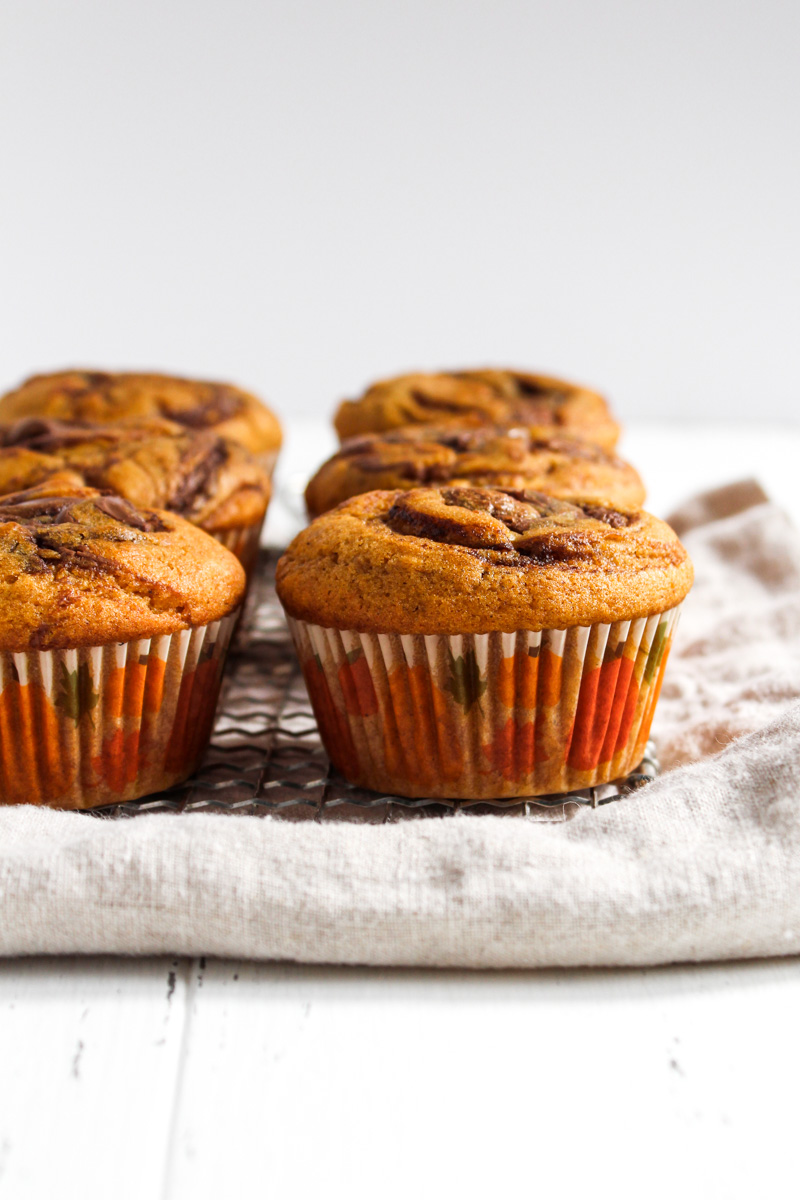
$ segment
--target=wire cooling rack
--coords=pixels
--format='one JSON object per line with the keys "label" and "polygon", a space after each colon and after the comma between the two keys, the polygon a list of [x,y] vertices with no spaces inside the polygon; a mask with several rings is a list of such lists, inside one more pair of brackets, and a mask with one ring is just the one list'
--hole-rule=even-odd
{"label": "wire cooling rack", "polygon": [[120,817],[155,812],[219,812],[278,816],[294,820],[344,820],[380,823],[417,817],[444,816],[463,812],[475,815],[488,812],[510,816],[562,816],[571,805],[596,807],[618,800],[652,780],[659,770],[652,742],[640,767],[623,780],[568,794],[524,800],[474,801],[411,799],[354,788],[333,769],[322,747],[300,669],[273,584],[277,551],[262,550],[243,616],[230,653],[211,745],[197,773],[184,783],[162,793],[94,811],[98,815]]}

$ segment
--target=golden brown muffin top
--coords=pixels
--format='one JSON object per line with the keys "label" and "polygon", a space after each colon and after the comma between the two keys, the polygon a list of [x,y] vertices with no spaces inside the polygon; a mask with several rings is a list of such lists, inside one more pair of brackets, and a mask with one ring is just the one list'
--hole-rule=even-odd
{"label": "golden brown muffin top", "polygon": [[480,369],[403,375],[373,384],[359,399],[341,402],[334,419],[334,425],[341,439],[417,423],[456,423],[462,426],[488,424],[525,426],[541,436],[559,432],[613,449],[621,431],[611,416],[605,399],[596,392],[554,377],[510,370]]}
{"label": "golden brown muffin top", "polygon": [[685,549],[669,526],[644,511],[614,508],[579,499],[569,503],[534,491],[519,492],[466,487],[445,487],[362,494],[318,518],[295,538],[278,564],[276,589],[289,615],[327,627],[364,632],[447,635],[556,628],[625,620],[665,611],[683,599],[692,584],[693,570]]}
{"label": "golden brown muffin top", "polygon": [[172,510],[213,534],[262,520],[271,494],[268,476],[242,446],[217,436],[212,430],[192,430],[160,418],[107,426],[60,422],[51,418],[25,418],[9,426],[0,426],[0,493],[30,487],[59,471],[72,471],[81,485],[113,491],[139,506]]}
{"label": "golden brown muffin top", "polygon": [[59,372],[32,376],[15,389],[0,398],[0,422],[9,423],[27,417],[50,417],[63,421],[82,421],[108,424],[126,417],[148,418],[164,417],[193,430],[208,429],[243,445],[254,454],[276,453],[281,443],[280,425],[274,414],[256,397],[232,385],[184,379],[161,374],[128,372],[118,373],[72,369]]}
{"label": "golden brown muffin top", "polygon": [[0,650],[15,652],[100,645],[170,634],[217,620],[234,610],[242,599],[246,575],[236,558],[218,542],[175,514],[137,507],[121,497],[74,486],[68,472],[34,488],[0,497]]}
{"label": "golden brown muffin top", "polygon": [[521,490],[529,488],[559,497],[592,496],[626,507],[640,507],[646,494],[639,475],[631,465],[590,443],[558,436],[540,437],[525,428],[484,426],[464,429],[449,426],[411,425],[387,432],[349,439],[316,473],[305,490],[309,515],[316,516],[353,496],[372,490],[407,490],[424,485],[472,486]]}

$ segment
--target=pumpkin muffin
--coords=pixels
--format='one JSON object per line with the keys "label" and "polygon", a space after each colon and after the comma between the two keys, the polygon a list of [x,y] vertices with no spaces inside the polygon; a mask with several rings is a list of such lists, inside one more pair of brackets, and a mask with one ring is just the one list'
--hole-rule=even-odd
{"label": "pumpkin muffin", "polygon": [[378,433],[409,424],[518,425],[529,429],[536,437],[547,437],[555,433],[592,442],[610,450],[616,445],[621,430],[610,414],[606,401],[596,392],[554,377],[508,370],[483,369],[446,372],[409,374],[373,384],[359,399],[342,402],[333,421],[341,440],[363,434]]}
{"label": "pumpkin muffin", "polygon": [[528,487],[558,497],[575,495],[594,496],[624,507],[639,507],[645,500],[645,489],[634,467],[592,444],[556,436],[541,438],[518,426],[506,429],[488,426],[460,430],[451,426],[411,425],[387,432],[350,439],[316,472],[305,492],[309,515],[316,516],[353,496],[372,490],[411,490],[422,485],[472,486],[523,490]]}
{"label": "pumpkin muffin", "polygon": [[365,493],[318,518],[294,540],[277,566],[277,591],[288,617],[323,740],[334,764],[355,784],[406,796],[485,799],[562,793],[615,779],[629,772],[642,759],[680,606],[693,581],[691,562],[676,535],[666,524],[639,509],[614,507],[578,497],[566,501],[537,492],[461,487]]}
{"label": "pumpkin muffin", "polygon": [[269,478],[252,456],[237,443],[221,438],[210,430],[191,430],[162,418],[108,425],[69,424],[50,418],[24,418],[9,426],[0,426],[0,493],[31,487],[56,472],[71,471],[80,484],[115,492],[138,506],[167,509],[176,512],[212,535],[235,553],[249,572],[254,565],[271,489]]}
{"label": "pumpkin muffin", "polygon": [[64,422],[115,423],[121,418],[141,418],[164,417],[191,430],[208,430],[243,446],[256,457],[267,472],[272,472],[282,438],[280,425],[275,415],[256,397],[232,385],[191,380],[154,373],[110,373],[87,370],[70,369],[54,373],[33,376],[0,398],[0,422],[9,423],[28,417],[50,417]]}
{"label": "pumpkin muffin", "polygon": [[68,471],[30,489],[0,497],[0,803],[30,803],[82,809],[134,798],[168,787],[193,773],[210,735],[227,647],[244,591],[245,575],[237,559],[214,539],[174,513],[135,506],[124,498],[73,485]]}

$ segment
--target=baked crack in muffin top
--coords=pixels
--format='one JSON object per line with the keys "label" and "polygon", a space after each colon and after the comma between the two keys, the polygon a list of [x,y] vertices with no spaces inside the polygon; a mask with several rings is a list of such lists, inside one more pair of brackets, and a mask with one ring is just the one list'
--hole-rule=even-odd
{"label": "baked crack in muffin top", "polygon": [[593,444],[557,435],[541,437],[525,428],[484,426],[464,429],[447,426],[410,425],[386,432],[349,439],[316,473],[305,490],[309,513],[314,517],[353,496],[369,490],[410,489],[423,485],[472,485],[516,490],[530,488],[556,496],[593,495],[628,508],[642,505],[646,493],[639,475],[631,465]]}
{"label": "baked crack in muffin top", "polygon": [[644,511],[611,506],[583,496],[564,501],[540,492],[464,487],[365,492],[318,518],[292,542],[277,567],[278,596],[291,616],[327,627],[364,632],[447,634],[562,628],[631,619],[668,609],[684,598],[694,577],[688,555],[668,525]]}
{"label": "baked crack in muffin top", "polygon": [[73,476],[66,471],[33,488],[0,496],[0,650],[13,652],[107,644],[171,633],[222,618],[239,604],[244,590],[244,572],[235,557],[215,540],[175,514],[135,506],[122,497],[75,485]]}
{"label": "baked crack in muffin top", "polygon": [[417,423],[428,424],[456,423],[462,426],[519,424],[544,437],[558,431],[612,449],[619,438],[620,428],[610,415],[606,401],[596,392],[554,377],[511,370],[481,369],[404,375],[375,383],[358,399],[342,402],[333,422],[341,439]]}

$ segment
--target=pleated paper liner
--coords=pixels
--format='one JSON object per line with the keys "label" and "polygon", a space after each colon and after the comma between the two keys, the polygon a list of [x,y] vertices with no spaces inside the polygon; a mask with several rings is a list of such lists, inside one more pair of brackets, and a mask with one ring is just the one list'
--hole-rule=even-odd
{"label": "pleated paper liner", "polygon": [[34,803],[66,808],[89,808],[132,799],[170,787],[193,773],[210,737],[227,649],[239,609],[219,621],[171,635],[103,646],[0,655],[0,803]]}
{"label": "pleated paper liner", "polygon": [[253,524],[240,526],[211,534],[214,538],[233,553],[241,563],[250,581],[257,562],[261,531],[266,517],[262,517],[259,521]]}
{"label": "pleated paper liner", "polygon": [[643,757],[680,607],[644,618],[563,630],[454,636],[371,634],[329,629],[288,618],[322,739],[333,764],[355,785],[409,797],[493,799],[557,794],[592,787],[628,775]]}

